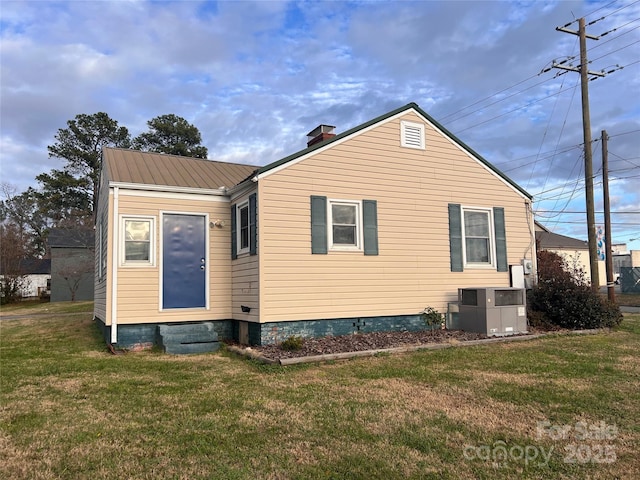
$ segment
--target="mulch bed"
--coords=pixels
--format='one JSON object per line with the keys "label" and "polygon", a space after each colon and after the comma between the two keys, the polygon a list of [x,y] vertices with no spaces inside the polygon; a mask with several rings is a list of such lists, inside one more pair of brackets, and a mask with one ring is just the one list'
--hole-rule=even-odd
{"label": "mulch bed", "polygon": [[316,338],[305,338],[301,349],[294,351],[283,350],[279,345],[254,346],[252,350],[260,355],[273,360],[342,353],[424,345],[438,343],[453,343],[488,338],[483,334],[453,330],[435,330],[437,331],[399,332],[383,332],[363,333],[340,336],[331,336]]}

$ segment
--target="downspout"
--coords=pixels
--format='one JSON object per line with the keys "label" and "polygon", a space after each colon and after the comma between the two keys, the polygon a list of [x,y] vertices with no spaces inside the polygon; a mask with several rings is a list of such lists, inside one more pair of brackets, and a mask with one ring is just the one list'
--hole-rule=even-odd
{"label": "downspout", "polygon": [[532,286],[537,284],[537,249],[535,237],[535,218],[533,213],[531,201],[525,200],[525,207],[527,220],[530,236],[530,242],[529,246],[525,252],[525,259],[527,254],[527,250],[531,252],[531,259],[533,267],[532,281]]}
{"label": "downspout", "polygon": [[113,221],[112,252],[113,252],[112,259],[111,312],[111,335],[110,344],[117,344],[117,289],[118,287],[117,276],[119,261],[119,244],[118,240],[119,236],[119,223],[118,219],[119,211],[119,187],[115,185],[113,195]]}

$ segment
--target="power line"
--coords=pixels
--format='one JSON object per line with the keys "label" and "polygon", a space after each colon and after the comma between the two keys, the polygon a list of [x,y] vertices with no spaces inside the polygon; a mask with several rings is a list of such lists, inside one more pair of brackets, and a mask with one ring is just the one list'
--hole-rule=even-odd
{"label": "power line", "polygon": [[[627,31],[609,39],[592,47],[588,50],[590,52],[598,48],[619,38],[627,34],[632,32],[637,29],[640,28],[640,26],[637,26],[633,28],[628,30]],[[640,18],[629,22],[626,24],[617,28],[622,28],[625,26],[640,20]],[[616,31],[618,29],[614,29],[610,32]]]}
{"label": "power line", "polygon": [[527,104],[509,111],[468,127],[464,129],[457,131],[457,134],[492,121],[496,119],[523,109],[531,106],[539,102],[560,94],[561,93],[568,90],[575,89],[577,85],[573,87],[568,87],[553,94],[551,94],[541,98],[528,103]]}
{"label": "power line", "polygon": [[[568,87],[559,91],[528,103],[520,107],[508,111],[484,121],[477,123],[456,132],[458,134],[484,124],[528,107],[534,104],[547,99],[571,89],[572,88],[577,88],[577,85],[573,87]],[[480,111],[484,109],[484,107],[475,110],[461,117],[452,120],[448,122],[442,122],[449,124],[454,122],[461,118],[463,118]],[[640,63],[640,60],[639,60],[617,68],[615,70],[627,68],[635,64]],[[460,110],[454,113],[462,111],[469,107],[490,98],[498,94],[495,94]],[[526,89],[504,98],[506,99],[526,91],[534,87],[529,87]],[[557,77],[552,77],[533,86],[539,86],[539,85]],[[637,132],[638,130],[610,136],[610,138],[624,134]],[[500,102],[500,100],[486,106],[490,106]],[[525,81],[517,83],[516,85],[523,83]],[[605,73],[611,73],[610,71]],[[452,116],[453,114],[448,115]]]}
{"label": "power line", "polygon": [[[446,120],[472,107],[480,104],[518,86],[523,84],[539,75],[537,74],[517,82],[493,94],[483,98],[473,103],[446,115],[440,118],[443,124],[450,124],[496,104],[532,89],[557,77],[558,75],[544,80],[517,92],[513,93],[480,108],[453,119]],[[589,25],[603,19],[639,2],[640,0],[637,0],[631,4],[621,7],[611,12],[599,19],[590,23]],[[628,33],[640,27],[640,26],[629,30],[613,38],[594,46],[592,49],[597,48]],[[634,19],[611,30],[605,33],[610,33],[637,21],[640,19]],[[603,55],[597,59],[603,58],[618,51],[633,45],[638,42],[635,42]],[[519,110],[521,108],[511,110],[505,113],[487,120],[488,122]],[[608,4],[593,11],[590,15],[605,8],[617,2],[613,1]],[[487,122],[482,122],[460,131],[462,132],[480,125]],[[576,56],[568,57],[566,61],[570,61]],[[520,108],[532,105],[534,102],[530,103]],[[576,20],[565,25],[572,25]],[[626,66],[632,65],[639,62],[634,62]],[[537,101],[540,101],[550,97],[546,97]],[[549,69],[543,69],[542,73]],[[558,94],[563,91],[562,89]],[[596,60],[592,60],[590,63]]]}
{"label": "power line", "polygon": [[638,63],[640,63],[640,60],[636,60],[638,61],[635,61],[629,64],[623,66],[620,68],[628,68],[630,66],[634,65]]}
{"label": "power line", "polygon": [[625,49],[638,43],[640,43],[640,40],[637,40],[637,41],[609,52],[606,54],[589,61],[589,63],[591,63],[606,57],[621,50]]}
{"label": "power line", "polygon": [[[584,181],[584,179],[578,178],[578,179],[569,181],[565,183],[542,192],[534,193],[533,195],[536,199],[537,203],[559,199],[561,199],[568,195],[572,195],[573,192],[565,192],[563,191],[558,194],[545,197],[541,197],[539,196],[560,189],[564,189],[568,187],[573,187],[574,189],[580,186]],[[623,181],[631,179],[640,178],[640,175],[629,176],[612,178],[608,181],[612,182]],[[593,186],[598,186],[602,185],[602,181],[596,181]],[[596,178],[597,174],[592,177]]]}
{"label": "power line", "polygon": [[638,167],[639,166],[632,166],[634,167],[629,167],[622,169],[620,169],[610,170],[610,173],[615,173],[631,171],[637,171]]}
{"label": "power line", "polygon": [[585,15],[585,17],[586,17],[590,16],[599,11],[606,8],[615,3],[616,3],[617,0],[614,0],[609,3]]}
{"label": "power line", "polygon": [[[522,90],[513,93],[480,108],[474,110],[451,120],[447,121],[448,118],[452,117],[461,112],[479,104],[526,82],[539,75],[533,75],[508,87],[503,89],[496,93],[486,97],[456,111],[444,116],[441,121],[446,124],[450,124],[487,108],[539,86],[565,73],[566,72],[562,72],[553,77],[547,79],[537,83]],[[559,94],[567,90],[572,87],[569,87],[558,92],[528,103],[525,105],[493,117],[487,120],[470,126],[457,132],[460,133],[468,130],[528,107],[538,102]],[[596,59],[597,60],[633,45],[639,42],[637,41],[630,44],[610,52]],[[611,73],[615,70],[625,68],[640,62],[640,60],[624,66],[615,66],[618,68],[605,73]],[[612,39],[606,42],[610,41],[623,35],[622,34]],[[567,57],[569,62],[574,57]],[[542,73],[549,69],[543,69]],[[625,33],[635,30],[634,28]],[[632,23],[633,21],[626,24]]]}
{"label": "power line", "polygon": [[[640,1],[640,0],[637,0],[633,2],[609,13],[603,17],[602,16],[603,19],[612,15],[620,11],[630,7],[634,5]],[[611,3],[606,6],[610,5],[616,2],[611,2]],[[603,7],[604,8],[607,6]]]}
{"label": "power line", "polygon": [[[634,133],[640,133],[640,129],[636,129],[636,130],[629,131],[613,135],[610,135],[609,138],[614,138],[620,136],[626,135]],[[635,63],[639,63],[640,61],[640,60],[637,62],[633,62]]]}
{"label": "power line", "polygon": [[[640,211],[619,211],[617,212],[611,211],[610,214],[623,215],[629,214],[632,215],[640,215]],[[562,211],[562,213],[571,214],[586,214],[586,211]],[[551,210],[537,210],[536,213],[557,213],[557,211]],[[599,214],[604,214],[604,211],[597,211],[594,213]]]}
{"label": "power line", "polygon": [[457,114],[458,113],[463,111],[484,101],[492,98],[500,94],[526,82],[539,75],[540,74],[535,74],[521,81],[516,83],[493,94],[489,96],[475,102],[452,113],[448,114],[441,118],[442,123],[446,123],[446,119]]}
{"label": "power line", "polygon": [[[563,187],[562,192],[555,199],[553,206],[554,210],[558,205],[558,203],[566,197],[566,201],[562,209],[566,209],[570,203],[575,197],[579,183],[580,182],[575,182],[573,186],[573,190],[571,192],[565,193],[565,187]],[[581,161],[584,156],[582,153],[575,162],[569,174],[569,177],[573,177],[574,171],[577,167],[579,175],[582,171],[582,167],[583,163]],[[544,185],[546,186],[546,181]]]}
{"label": "power line", "polygon": [[[629,163],[634,166],[638,168],[640,168],[640,165],[636,164],[629,159],[624,158],[618,155],[613,152],[609,151],[609,154],[614,156],[621,160]],[[638,158],[640,158],[639,156]]]}
{"label": "power line", "polygon": [[[549,219],[554,218],[558,218],[562,213],[562,211],[566,210],[570,203],[574,198],[578,190],[578,186],[581,182],[574,182],[573,189],[571,192],[565,193],[564,189],[567,185],[566,184],[562,191],[556,198],[553,207],[555,209],[561,199],[567,198],[565,203],[560,212]],[[571,177],[577,165],[580,173],[582,164],[580,156],[574,164],[570,173]],[[541,199],[536,202],[539,204],[545,199]],[[546,201],[551,201],[552,199],[551,197]]]}
{"label": "power line", "polygon": [[[568,105],[562,125],[558,137],[556,145],[559,143],[563,133],[566,126],[567,119],[572,106],[575,95],[576,89],[574,89],[572,93],[570,101]],[[547,125],[543,137],[540,148],[541,148],[552,120],[553,114],[557,105],[559,99],[558,95],[555,100],[553,109],[549,117]],[[549,179],[556,156],[551,157],[551,161],[543,184],[543,188],[545,188]],[[531,171],[527,186],[530,184],[534,169],[532,167]],[[577,80],[575,85],[577,88]],[[563,79],[563,83],[561,86],[565,83]]]}
{"label": "power line", "polygon": [[[570,185],[579,184],[585,180],[582,178],[572,180],[568,181],[565,183],[549,189],[539,192],[533,196],[536,196],[540,195],[560,189],[562,189]],[[576,164],[577,165],[578,165],[580,161],[581,163],[582,157],[582,156],[577,159],[575,164],[574,165],[574,169]],[[573,168],[572,170],[571,174],[573,172]]]}
{"label": "power line", "polygon": [[[547,155],[534,159],[533,161],[517,165],[511,168],[503,168],[500,166],[505,164],[495,164],[500,168],[503,173],[507,173],[511,171],[525,167],[536,163],[540,160],[544,160],[561,154],[566,153],[577,148],[582,148],[582,144],[578,144],[570,147],[562,147],[562,149],[555,150],[551,150],[546,152],[541,153],[540,155]],[[516,159],[509,160],[509,163],[517,162],[518,161],[537,156],[537,154],[534,154]]]}
{"label": "power line", "polygon": [[[557,220],[553,222],[555,223],[553,224],[576,224],[583,225],[585,224],[584,220],[580,221],[561,220]],[[633,227],[640,226],[640,223],[612,222],[611,225],[621,226],[628,227]]]}
{"label": "power line", "polygon": [[[486,108],[494,105],[501,102],[527,91],[549,81],[549,79],[546,79],[531,86],[523,90],[519,91],[507,96],[493,102],[478,109],[465,114],[447,122],[445,120],[445,123],[449,124],[471,115]],[[494,94],[491,98],[499,94]]]}
{"label": "power line", "polygon": [[525,92],[542,84],[547,82],[550,79],[546,79],[531,86],[523,90],[519,91],[488,104],[479,109],[473,111],[461,116],[454,119],[449,122],[450,123],[454,122],[471,115],[477,112],[487,108],[501,102],[520,94]]}

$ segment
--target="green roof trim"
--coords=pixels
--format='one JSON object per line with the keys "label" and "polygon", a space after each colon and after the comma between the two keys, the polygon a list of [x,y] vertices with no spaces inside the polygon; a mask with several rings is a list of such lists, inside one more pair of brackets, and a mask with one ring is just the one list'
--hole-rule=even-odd
{"label": "green roof trim", "polygon": [[262,174],[312,152],[351,135],[403,112],[413,109],[466,151],[486,166],[513,187],[529,199],[534,197],[530,194],[492,164],[458,138],[423,110],[416,103],[412,102],[343,132],[329,139],[323,141],[262,167],[258,168],[251,177]]}

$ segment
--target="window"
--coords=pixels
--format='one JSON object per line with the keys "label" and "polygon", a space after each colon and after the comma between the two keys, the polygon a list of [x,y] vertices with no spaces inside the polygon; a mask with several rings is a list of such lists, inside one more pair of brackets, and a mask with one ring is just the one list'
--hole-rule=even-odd
{"label": "window", "polygon": [[329,218],[330,248],[333,250],[361,250],[361,235],[360,202],[352,201],[329,200]]}
{"label": "window", "polygon": [[451,272],[461,272],[468,268],[494,268],[500,272],[508,271],[508,264],[505,219],[505,209],[501,207],[486,208],[464,207],[458,204],[449,204],[449,228]]}
{"label": "window", "polygon": [[123,239],[122,252],[122,259],[121,264],[130,266],[133,265],[146,266],[155,264],[154,233],[154,218],[132,217],[122,217],[122,235]]}
{"label": "window", "polygon": [[343,200],[329,200],[324,196],[311,195],[310,199],[311,233],[311,254],[327,254],[329,250],[334,251],[356,251],[361,252],[365,255],[379,255],[378,239],[377,201],[365,199],[361,201]]}
{"label": "window", "polygon": [[425,150],[425,135],[424,124],[404,121],[401,121],[401,146],[404,147]]}
{"label": "window", "polygon": [[238,204],[231,204],[231,258],[236,259],[239,254],[249,253],[249,255],[257,255],[258,234],[257,229],[258,225],[257,212],[257,194],[254,193],[248,196],[248,200]]}
{"label": "window", "polygon": [[491,265],[493,262],[490,220],[490,212],[477,210],[463,210],[464,218],[465,259],[467,264],[487,264]]}
{"label": "window", "polygon": [[250,246],[249,223],[249,206],[248,201],[242,204],[237,206],[238,230],[238,253],[244,253],[249,250]]}

